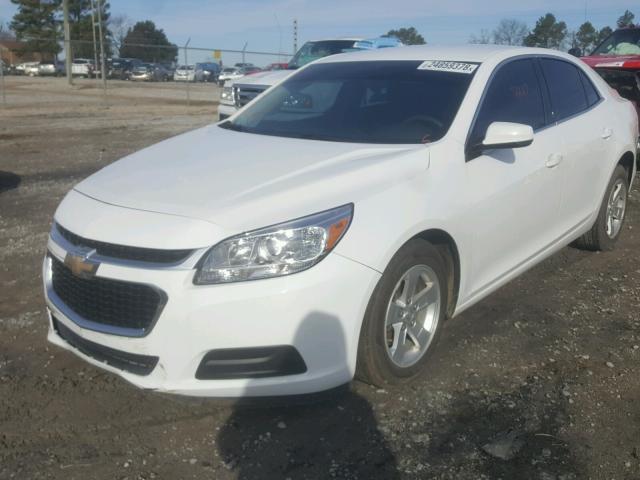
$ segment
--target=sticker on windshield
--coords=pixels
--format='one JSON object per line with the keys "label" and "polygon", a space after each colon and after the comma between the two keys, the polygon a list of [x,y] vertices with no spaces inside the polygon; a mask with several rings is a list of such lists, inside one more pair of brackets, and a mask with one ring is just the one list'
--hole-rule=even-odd
{"label": "sticker on windshield", "polygon": [[447,72],[453,72],[467,74],[472,74],[479,65],[476,63],[461,62],[453,61],[431,60],[427,60],[418,66],[418,70],[425,70]]}

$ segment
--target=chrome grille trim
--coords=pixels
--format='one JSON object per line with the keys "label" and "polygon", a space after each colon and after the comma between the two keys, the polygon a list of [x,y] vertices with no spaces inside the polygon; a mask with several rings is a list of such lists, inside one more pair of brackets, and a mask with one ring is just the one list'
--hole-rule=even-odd
{"label": "chrome grille trim", "polygon": [[[159,262],[161,263],[137,260],[133,260],[103,255],[97,252],[92,255],[92,259],[98,262],[112,265],[155,270],[193,270],[199,258],[210,248],[210,246],[190,250],[190,254],[183,259],[177,262],[171,263]],[[82,250],[82,247],[73,244],[62,235],[58,229],[55,222],[50,232],[49,241],[49,250],[55,253],[61,249],[65,253],[74,253]],[[64,255],[56,255],[59,257],[64,261]]]}
{"label": "chrome grille trim", "polygon": [[235,84],[233,87],[233,100],[236,107],[241,108],[250,102],[264,91],[270,87],[266,85],[251,85]]}

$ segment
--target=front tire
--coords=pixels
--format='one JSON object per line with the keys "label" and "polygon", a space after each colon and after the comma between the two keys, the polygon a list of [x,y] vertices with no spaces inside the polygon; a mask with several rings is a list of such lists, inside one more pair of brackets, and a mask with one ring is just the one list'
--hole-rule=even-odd
{"label": "front tire", "polygon": [[618,165],[614,171],[601,204],[598,216],[593,226],[590,231],[586,233],[576,241],[576,246],[583,249],[595,251],[608,251],[613,250],[623,228],[626,213],[626,209],[628,198],[628,173],[622,165]]}
{"label": "front tire", "polygon": [[356,377],[366,382],[379,386],[391,385],[411,380],[420,374],[438,340],[447,309],[447,279],[445,263],[437,249],[430,243],[420,239],[413,239],[403,246],[394,256],[385,270],[374,291],[367,307],[359,341]]}

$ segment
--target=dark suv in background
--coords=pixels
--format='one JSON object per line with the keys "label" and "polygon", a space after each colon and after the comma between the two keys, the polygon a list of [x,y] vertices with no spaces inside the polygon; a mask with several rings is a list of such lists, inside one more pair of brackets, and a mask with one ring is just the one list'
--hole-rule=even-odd
{"label": "dark suv in background", "polygon": [[196,64],[196,70],[201,69],[202,71],[202,76],[201,81],[206,82],[212,82],[216,83],[218,81],[218,77],[221,71],[221,68],[219,64],[214,62],[207,62],[205,63],[200,63]]}
{"label": "dark suv in background", "polygon": [[143,64],[142,60],[130,58],[114,58],[109,61],[109,65],[107,66],[108,78],[114,79],[129,80],[134,69]]}

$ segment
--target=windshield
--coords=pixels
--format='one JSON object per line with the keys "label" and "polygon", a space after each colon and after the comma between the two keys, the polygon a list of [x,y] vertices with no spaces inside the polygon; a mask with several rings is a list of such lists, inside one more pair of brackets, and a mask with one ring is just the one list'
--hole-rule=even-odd
{"label": "windshield", "polygon": [[271,90],[262,98],[252,103],[233,120],[222,123],[220,127],[244,132],[285,137],[361,143],[415,144],[436,141],[445,135],[454,118],[474,74],[423,70],[417,69],[422,61],[368,61],[325,63],[308,67]]}
{"label": "windshield", "polygon": [[592,55],[640,55],[640,28],[633,29],[627,29],[617,30],[606,39],[595,50]]}
{"label": "windshield", "polygon": [[288,65],[288,69],[297,69],[315,60],[331,55],[338,54],[353,48],[355,41],[353,40],[328,40],[328,41],[306,42],[296,53]]}

